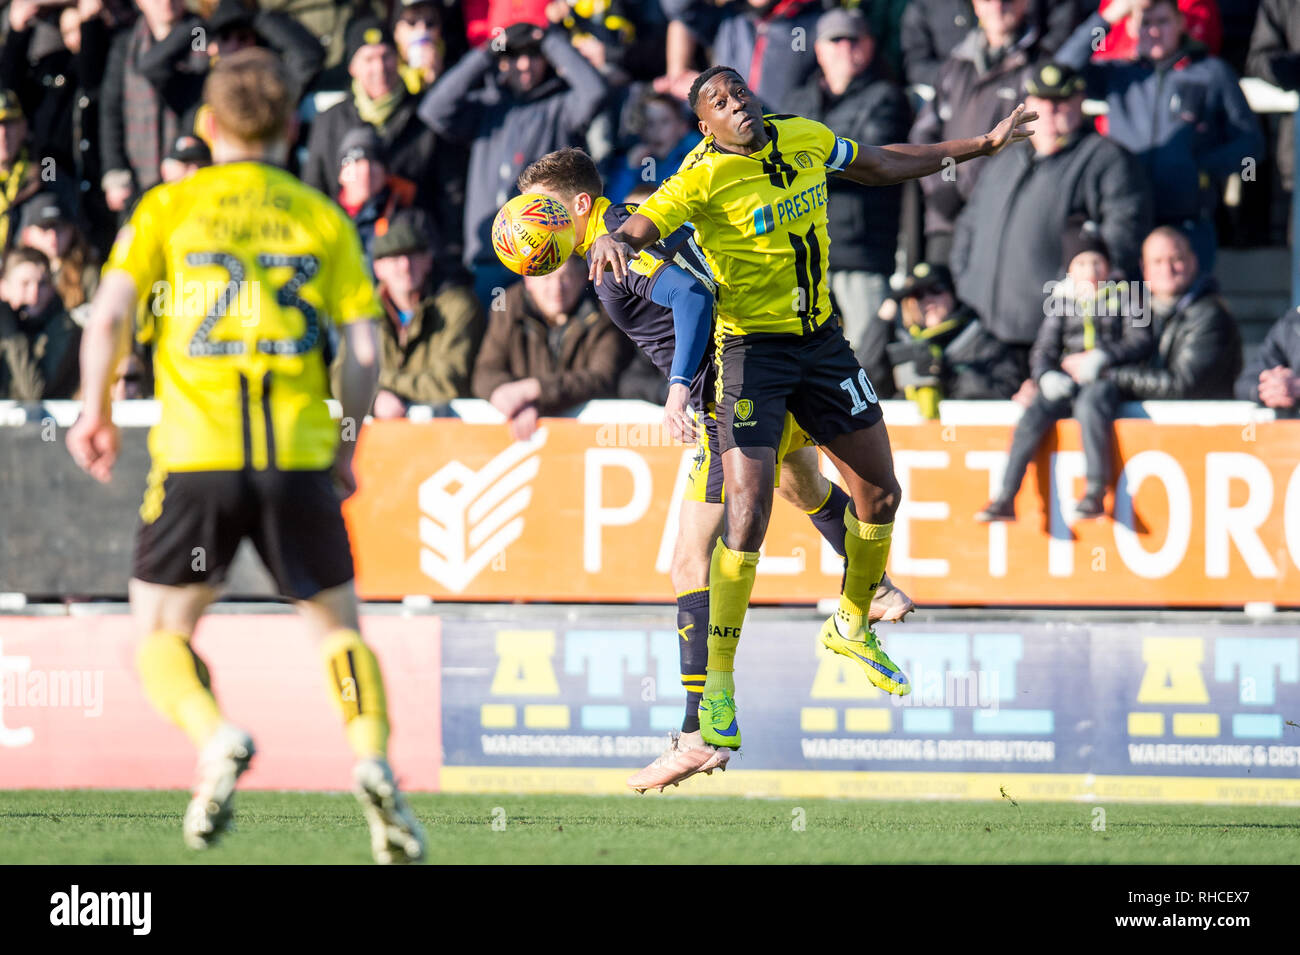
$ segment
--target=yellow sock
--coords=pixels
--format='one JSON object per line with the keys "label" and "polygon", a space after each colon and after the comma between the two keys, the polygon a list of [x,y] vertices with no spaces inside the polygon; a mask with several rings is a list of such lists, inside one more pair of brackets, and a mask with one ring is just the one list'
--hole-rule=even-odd
{"label": "yellow sock", "polygon": [[712,555],[709,582],[709,620],[707,674],[704,690],[705,694],[724,690],[734,694],[734,659],[755,578],[759,553],[730,550],[719,538]]}
{"label": "yellow sock", "polygon": [[350,745],[358,758],[385,757],[389,731],[384,686],[377,659],[356,630],[339,630],[331,634],[320,647],[326,667],[327,681],[333,699],[345,722],[345,731]]}
{"label": "yellow sock", "polygon": [[885,571],[890,546],[893,524],[870,524],[859,521],[854,514],[851,503],[845,510],[844,521],[847,530],[845,542],[847,562],[843,589],[839,603],[838,617],[844,634],[850,636],[866,626],[866,620],[872,599]]}
{"label": "yellow sock", "polygon": [[188,635],[179,632],[155,631],[143,640],[137,649],[136,664],[147,698],[160,713],[183,730],[196,747],[201,747],[223,720],[211,690],[210,677],[207,667],[191,648]]}

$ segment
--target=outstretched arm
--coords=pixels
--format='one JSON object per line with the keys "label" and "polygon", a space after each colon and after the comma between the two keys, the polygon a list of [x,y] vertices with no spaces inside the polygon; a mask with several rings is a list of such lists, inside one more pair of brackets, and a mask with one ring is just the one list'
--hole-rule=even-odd
{"label": "outstretched arm", "polygon": [[1028,125],[1038,118],[1036,113],[1026,112],[1022,104],[991,131],[982,136],[933,144],[896,144],[881,146],[860,145],[856,158],[838,174],[863,185],[874,186],[890,185],[924,177],[940,171],[952,163],[959,163],[983,156],[992,156],[1010,144],[1028,139],[1033,131]]}

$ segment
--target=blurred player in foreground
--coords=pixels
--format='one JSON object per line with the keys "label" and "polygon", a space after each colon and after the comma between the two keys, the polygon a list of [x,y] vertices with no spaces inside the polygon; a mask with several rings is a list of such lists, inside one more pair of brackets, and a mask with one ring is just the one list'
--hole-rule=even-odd
{"label": "blurred player in foreground", "polygon": [[[81,351],[84,410],[66,440],[77,465],[107,483],[120,445],[109,402],[110,373],[129,346],[131,320],[141,299],[153,306],[142,332],[154,342],[160,421],[149,434],[152,465],[141,511],[129,598],[140,634],[136,665],[152,704],[186,733],[199,751],[197,782],[183,822],[184,841],[195,850],[210,846],[231,825],[233,789],[255,753],[249,734],[225,721],[210,689],[209,672],[190,644],[198,618],[217,595],[242,537],[250,538],[282,594],[295,602],[322,655],[330,688],[357,759],[353,787],[368,819],[374,856],[381,863],[418,861],[424,855],[424,834],[397,787],[386,757],[389,730],[384,687],[377,660],[360,636],[351,557],[336,480],[351,494],[355,431],[373,399],[378,371],[376,321],[383,313],[367,274],[355,228],[337,206],[278,166],[292,139],[291,98],[282,65],[267,51],[250,49],[219,59],[204,85],[215,165],[147,192],[115,242],[92,308]],[[345,343],[340,398],[347,440],[341,442],[326,403],[331,325],[341,326]]]}
{"label": "blurred player in foreground", "polygon": [[[732,751],[702,740],[698,710],[705,677],[709,607],[709,555],[721,534],[724,515],[722,468],[712,396],[714,373],[706,348],[714,333],[714,281],[688,225],[642,251],[622,279],[607,277],[596,289],[608,316],[671,381],[664,422],[675,441],[698,440],[698,448],[681,508],[670,573],[677,600],[682,682],[687,691],[686,712],[680,733],[661,756],[627,781],[633,789],[659,788],[726,765]],[[543,157],[525,169],[518,181],[519,192],[544,194],[563,204],[573,220],[577,237],[576,254],[586,255],[595,239],[618,229],[637,208],[634,203],[614,204],[602,195],[602,181],[593,159],[579,149],[565,148]],[[787,415],[778,463],[780,496],[805,512],[838,554],[844,558],[846,493],[820,473],[818,452],[802,428]],[[885,579],[871,606],[871,619],[898,620],[915,607],[908,597]]]}
{"label": "blurred player in foreground", "polygon": [[823,645],[858,662],[874,685],[898,696],[911,692],[910,683],[881,647],[868,618],[870,604],[884,573],[899,495],[888,437],[874,390],[846,340],[831,307],[828,282],[827,175],[834,172],[865,185],[886,185],[934,173],[951,164],[993,153],[1030,135],[1024,124],[1036,117],[1020,108],[985,136],[933,145],[862,146],[840,137],[822,124],[795,116],[763,115],[758,100],[735,69],[718,66],[698,75],[688,97],[705,139],[672,175],[613,233],[596,237],[588,253],[591,278],[600,286],[607,268],[622,280],[642,250],[690,221],[694,226],[719,287],[716,404],[726,490],[726,529],[713,552],[709,576],[710,597],[707,677],[699,711],[703,740],[735,749],[742,743],[735,708],[734,659],[771,510],[773,481],[787,412],[794,413],[836,466],[853,500],[845,510],[847,566],[838,609],[821,628]]}

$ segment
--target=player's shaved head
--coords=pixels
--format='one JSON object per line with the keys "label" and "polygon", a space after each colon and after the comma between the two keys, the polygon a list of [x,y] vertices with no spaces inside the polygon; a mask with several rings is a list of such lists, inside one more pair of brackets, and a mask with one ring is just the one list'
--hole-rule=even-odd
{"label": "player's shaved head", "polygon": [[693,82],[688,92],[688,104],[693,113],[699,115],[698,105],[700,90],[715,77],[721,74],[730,74],[743,83],[743,78],[737,70],[728,66],[712,66],[699,74]]}
{"label": "player's shaved head", "polygon": [[210,108],[219,131],[226,137],[248,146],[269,144],[285,137],[289,126],[293,105],[287,73],[281,60],[268,50],[257,48],[248,48],[218,59],[210,70],[204,85],[204,100]]}

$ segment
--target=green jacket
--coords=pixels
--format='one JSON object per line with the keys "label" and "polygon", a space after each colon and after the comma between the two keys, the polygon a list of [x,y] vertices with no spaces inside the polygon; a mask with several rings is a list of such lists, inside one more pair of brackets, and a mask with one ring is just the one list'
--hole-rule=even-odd
{"label": "green jacket", "polygon": [[470,394],[470,378],[485,325],[484,311],[468,286],[447,283],[420,301],[406,327],[402,329],[396,308],[381,287],[380,294],[387,316],[380,324],[381,368],[378,387],[391,392],[409,403],[437,405]]}
{"label": "green jacket", "polygon": [[30,401],[73,398],[79,383],[79,350],[81,330],[56,300],[43,317],[20,320],[10,305],[0,302],[0,399]]}

